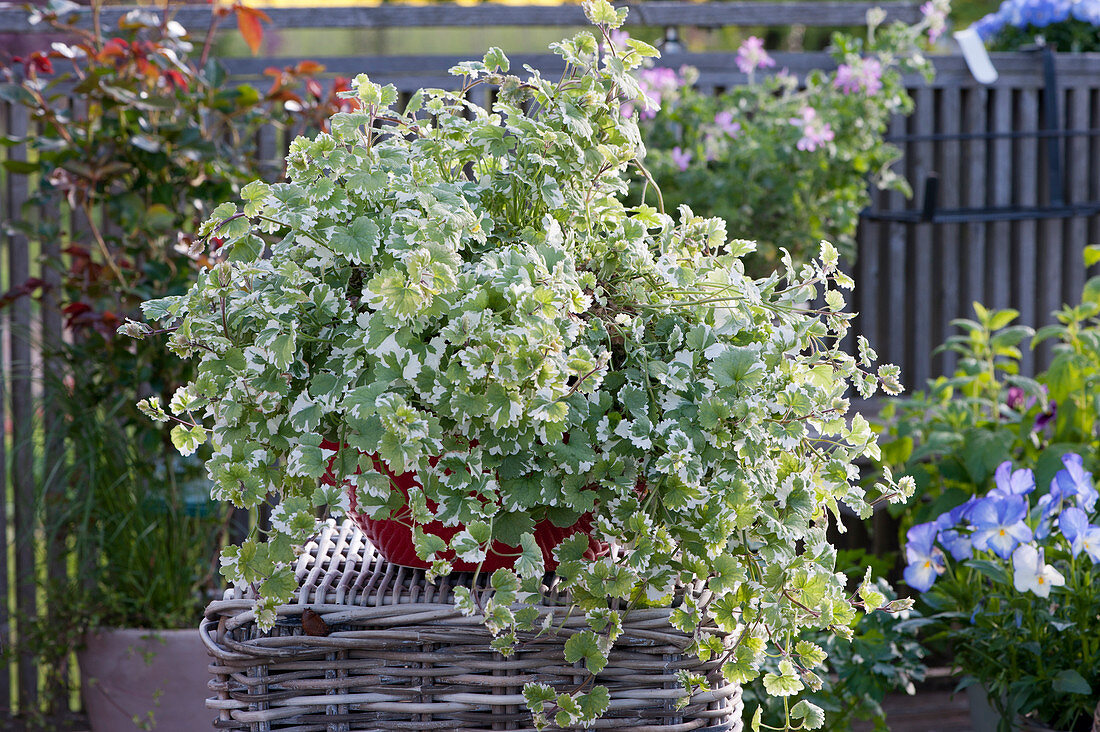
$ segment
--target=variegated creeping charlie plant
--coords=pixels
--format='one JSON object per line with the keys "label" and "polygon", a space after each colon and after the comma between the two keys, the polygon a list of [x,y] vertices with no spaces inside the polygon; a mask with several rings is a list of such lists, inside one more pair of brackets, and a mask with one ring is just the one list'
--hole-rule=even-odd
{"label": "variegated creeping charlie plant", "polygon": [[[496,596],[482,607],[500,650],[508,652],[518,631],[535,629],[537,612],[516,602],[540,591],[544,563],[530,530],[543,517],[565,526],[592,511],[597,536],[622,548],[617,558],[582,559],[588,541],[579,536],[560,545],[558,574],[591,626],[568,639],[564,657],[598,673],[621,627],[621,612],[608,610],[610,597],[636,605],[666,601],[676,584],[708,588],[686,593],[673,615],[674,625],[694,635],[693,651],[704,658],[722,654],[730,681],[753,679],[766,650],[783,655],[782,672],[764,680],[771,694],[790,695],[815,682],[823,651],[796,638],[804,627],[831,627],[844,634],[855,615],[825,532],[841,501],[866,516],[870,499],[856,483],[855,458],[878,453],[874,436],[862,416],[848,417],[847,391],[899,390],[896,367],[872,368],[873,353],[861,338],[858,358],[838,348],[850,319],[840,289],[852,287],[831,245],[822,242],[820,260],[755,281],[745,276],[740,259],[754,244],[727,240],[723,221],[696,217],[684,206],[673,215],[625,200],[625,171],[644,157],[636,122],[619,114],[622,102],[642,98],[631,72],[656,50],[632,38],[624,52],[606,41],[627,12],[593,0],[585,8],[596,29],[552,46],[567,66],[561,78],[508,76],[508,61],[499,50],[454,68],[461,91],[422,90],[398,113],[395,88],[356,78],[357,112],[334,115],[330,133],[294,140],[287,158],[289,182],[244,186],[240,202],[220,205],[203,227],[214,263],[186,294],[146,302],[144,314],[163,328],[130,322],[121,330],[138,338],[168,331],[173,352],[199,361],[197,378],[179,390],[167,409],[150,400],[143,407],[154,419],[174,422],[173,439],[185,454],[211,442],[207,464],[216,498],[251,508],[273,495],[272,533],[226,549],[221,561],[226,578],[259,587],[258,620],[267,627],[296,587],[291,565],[297,548],[314,533],[318,506],[345,511],[347,499],[320,481],[331,459],[336,477],[355,484],[359,506],[383,517],[405,502],[362,453],[376,453],[396,473],[415,469],[421,484],[408,497],[419,554],[433,562],[446,543],[419,528],[433,520],[466,526],[449,544],[462,559],[479,562],[493,539],[524,549],[513,571],[499,570],[491,577]],[[570,696],[531,684],[526,693],[540,725],[552,714],[560,725],[590,722],[607,709],[607,689],[585,685]],[[491,110],[471,102],[469,91],[483,83],[500,86]],[[820,710],[803,700],[790,711],[809,728],[819,723]],[[705,617],[736,633],[730,649],[704,629]],[[895,499],[907,489],[888,480],[874,496]],[[883,605],[868,583],[856,604]],[[335,454],[321,447],[323,439],[348,446]],[[434,561],[433,574],[449,572],[447,562]],[[688,689],[705,680],[683,676]]]}

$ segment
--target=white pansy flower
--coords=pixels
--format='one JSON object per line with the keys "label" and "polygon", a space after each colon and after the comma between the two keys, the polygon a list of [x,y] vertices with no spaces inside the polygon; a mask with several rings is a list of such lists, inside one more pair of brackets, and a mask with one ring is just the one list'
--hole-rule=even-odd
{"label": "white pansy flower", "polygon": [[1014,587],[1021,593],[1030,591],[1040,597],[1047,598],[1053,586],[1063,586],[1065,582],[1064,576],[1052,566],[1044,562],[1043,551],[1030,544],[1020,544],[1012,554]]}

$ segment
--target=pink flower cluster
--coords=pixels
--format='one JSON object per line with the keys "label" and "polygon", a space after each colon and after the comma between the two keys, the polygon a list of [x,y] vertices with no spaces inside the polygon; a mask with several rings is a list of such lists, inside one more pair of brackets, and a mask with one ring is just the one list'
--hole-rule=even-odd
{"label": "pink flower cluster", "polygon": [[872,96],[879,92],[882,87],[881,77],[882,73],[881,63],[875,58],[866,58],[854,65],[842,64],[838,67],[833,86],[847,95],[862,90]]}
{"label": "pink flower cluster", "polygon": [[[674,70],[663,67],[640,70],[637,75],[640,86],[648,102],[640,112],[641,119],[651,119],[655,117],[658,108],[664,100],[675,97],[679,90],[684,84],[683,78]],[[620,111],[623,116],[631,116],[635,109],[634,102],[629,102],[621,106]]]}
{"label": "pink flower cluster", "polygon": [[618,51],[624,51],[627,47],[627,40],[629,40],[630,36],[628,32],[620,29],[614,29],[609,32],[609,37],[611,45]]}
{"label": "pink flower cluster", "polygon": [[678,168],[682,172],[686,171],[690,164],[693,158],[693,153],[689,150],[682,150],[678,145],[672,149],[671,154],[672,161]]}
{"label": "pink flower cluster", "polygon": [[921,11],[928,28],[928,35],[930,43],[935,43],[947,28],[947,19],[948,5],[941,0],[929,0],[919,7]]}
{"label": "pink flower cluster", "polygon": [[741,126],[739,122],[734,121],[732,112],[727,110],[719,112],[715,115],[714,122],[716,127],[730,137],[737,137],[741,131]]}
{"label": "pink flower cluster", "polygon": [[796,145],[797,149],[804,151],[814,151],[824,144],[833,140],[835,135],[829,124],[822,121],[813,107],[805,106],[800,110],[800,116],[789,120],[792,125],[801,127],[803,135]]}
{"label": "pink flower cluster", "polygon": [[742,44],[739,49],[735,60],[737,66],[742,73],[749,74],[758,68],[775,67],[775,62],[764,49],[764,43],[762,39],[751,35]]}

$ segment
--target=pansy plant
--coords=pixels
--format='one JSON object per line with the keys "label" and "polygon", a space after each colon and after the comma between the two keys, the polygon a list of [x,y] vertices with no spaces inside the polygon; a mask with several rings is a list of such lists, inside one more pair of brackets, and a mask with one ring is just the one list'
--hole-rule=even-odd
{"label": "pansy plant", "polygon": [[[169,422],[182,452],[209,440],[215,497],[249,509],[269,500],[277,504],[266,541],[256,534],[222,554],[223,575],[258,588],[257,620],[266,629],[296,588],[291,566],[299,548],[315,532],[317,511],[347,512],[347,496],[321,481],[327,470],[354,490],[359,509],[381,519],[407,507],[418,552],[437,576],[451,571],[444,550],[478,563],[494,539],[522,549],[514,569],[494,572],[492,600],[459,593],[459,608],[485,616],[499,650],[509,654],[520,632],[537,632],[545,567],[531,530],[543,518],[565,527],[591,512],[596,536],[620,548],[614,555],[586,561],[587,537],[568,538],[556,550],[559,579],[589,623],[564,643],[565,660],[599,673],[631,607],[679,599],[671,618],[700,658],[720,658],[725,678],[740,683],[756,677],[766,652],[782,660],[763,681],[771,694],[788,696],[816,683],[821,650],[796,641],[803,629],[822,627],[850,637],[855,605],[872,609],[888,604],[869,579],[850,599],[825,532],[844,504],[866,517],[874,500],[901,500],[912,485],[887,479],[869,494],[858,484],[857,458],[877,455],[876,439],[864,417],[849,414],[848,392],[899,391],[897,368],[872,365],[875,355],[861,338],[857,357],[839,348],[849,324],[843,293],[853,282],[837,269],[838,251],[825,242],[814,262],[753,281],[742,264],[753,243],[728,239],[723,221],[697,217],[686,205],[671,213],[626,199],[626,170],[642,166],[638,126],[620,106],[648,104],[630,71],[657,51],[635,39],[610,38],[627,12],[595,0],[584,7],[597,29],[553,45],[567,69],[562,75],[515,77],[499,49],[454,68],[460,91],[421,90],[399,111],[395,88],[356,78],[353,111],[333,116],[329,133],[291,143],[287,183],[254,182],[214,211],[201,233],[222,243],[187,294],[146,302],[147,323],[128,323],[122,330],[139,338],[164,331],[175,354],[198,361],[198,375],[167,405],[142,403],[153,418]],[[607,688],[587,682],[570,693],[530,684],[525,693],[538,725],[592,723],[608,706]],[[419,485],[402,494],[372,464],[374,454],[394,472],[416,471]],[[484,83],[499,88],[491,108],[475,105],[468,92]],[[423,529],[435,520],[464,527],[449,543]],[[791,715],[814,727],[819,710],[799,701]],[[705,681],[683,675],[687,689]]]}
{"label": "pansy plant", "polygon": [[956,662],[968,680],[982,683],[1007,721],[1017,714],[1033,714],[1038,720],[1057,729],[1073,729],[1077,718],[1090,720],[1100,682],[1100,648],[1096,644],[1100,611],[1100,531],[1096,510],[1097,494],[1091,474],[1084,469],[1081,455],[1067,453],[1045,494],[1031,502],[1037,484],[1031,469],[1013,469],[1011,462],[1003,462],[994,472],[994,486],[985,497],[975,497],[931,521],[914,526],[907,533],[905,579],[937,613],[932,616],[942,635],[952,641]]}

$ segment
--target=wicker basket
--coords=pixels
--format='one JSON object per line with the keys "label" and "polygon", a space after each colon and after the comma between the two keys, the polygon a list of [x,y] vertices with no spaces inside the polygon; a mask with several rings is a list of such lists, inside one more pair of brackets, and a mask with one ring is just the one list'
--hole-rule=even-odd
{"label": "wicker basket", "polygon": [[[257,632],[249,594],[233,590],[209,606],[199,632],[214,659],[207,708],[219,711],[213,728],[258,732],[272,730],[374,731],[421,730],[534,730],[521,693],[524,682],[539,681],[566,692],[577,688],[586,675],[582,668],[565,663],[561,651],[567,633],[523,637],[515,655],[505,658],[489,649],[490,636],[478,618],[463,617],[451,604],[453,586],[472,577],[456,574],[430,585],[422,572],[382,562],[360,530],[348,522],[338,527],[330,522],[299,560],[296,571],[300,586],[295,604],[280,608],[277,625],[270,633]],[[634,610],[624,618],[624,631],[597,681],[610,689],[611,707],[594,728],[640,732],[739,732],[742,728],[741,687],[724,683],[713,662],[704,664],[682,653],[688,638],[668,625],[668,608]],[[680,710],[676,672],[681,669],[707,674],[714,690],[697,694]],[[544,609],[567,631],[584,623],[551,595]],[[311,615],[306,627],[315,635],[303,632],[302,616],[307,608],[318,614],[327,627],[319,627]]]}

